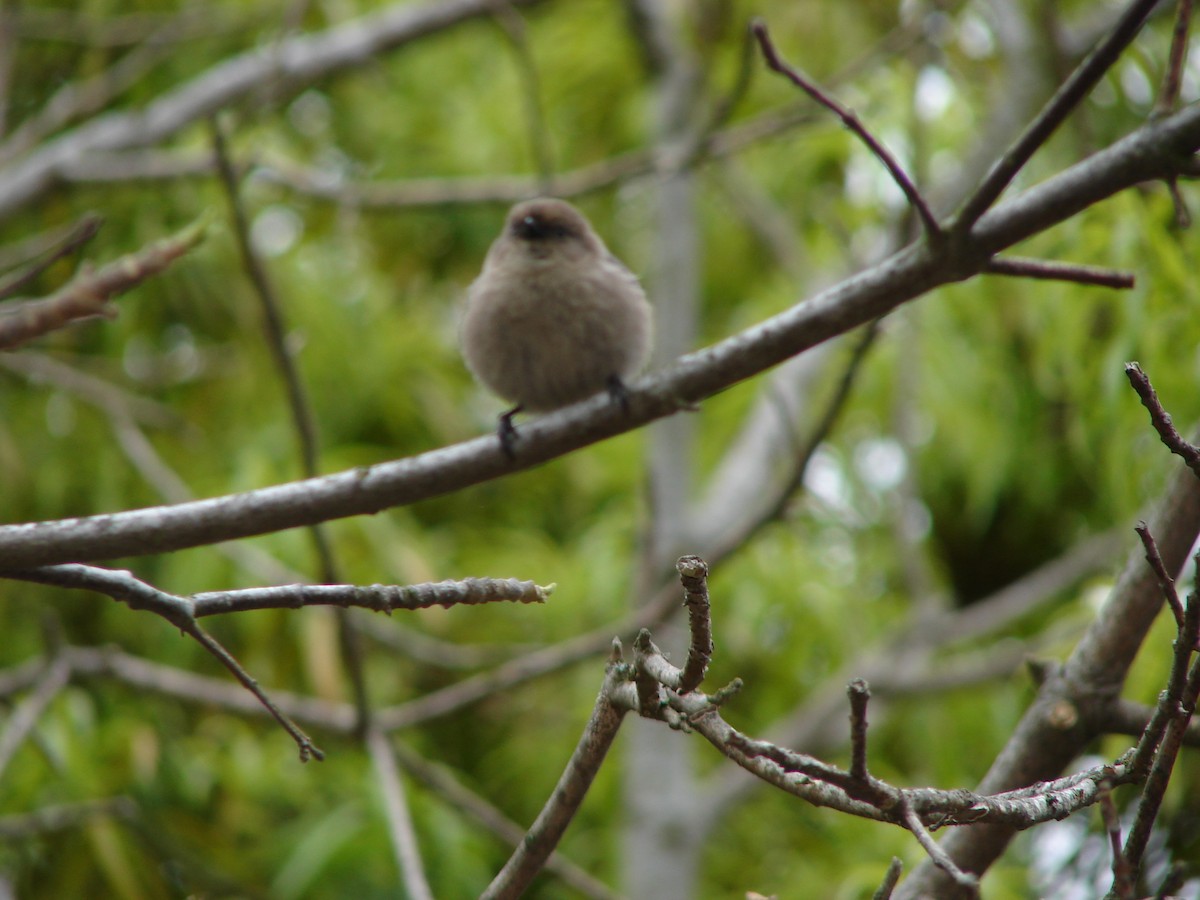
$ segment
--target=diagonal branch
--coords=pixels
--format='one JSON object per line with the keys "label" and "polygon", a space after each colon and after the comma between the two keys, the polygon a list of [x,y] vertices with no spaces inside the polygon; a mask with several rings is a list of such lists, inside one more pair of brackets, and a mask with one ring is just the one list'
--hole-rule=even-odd
{"label": "diagonal branch", "polygon": [[935,243],[942,238],[942,230],[926,201],[904,169],[886,147],[863,125],[854,112],[845,107],[784,61],[779,55],[770,37],[765,23],[760,20],[752,25],[753,32],[758,41],[769,67],[787,78],[799,87],[813,99],[836,114],[847,128],[855,134],[882,163],[919,217],[927,238]]}
{"label": "diagonal branch", "polygon": [[205,222],[201,220],[177,233],[124,256],[96,270],[86,271],[49,297],[5,306],[0,314],[0,350],[10,349],[83,318],[113,314],[109,301],[162,271],[201,242],[205,235]]}
{"label": "diagonal branch", "polygon": [[542,868],[579,808],[619,729],[626,710],[613,704],[610,695],[622,679],[622,663],[618,662],[619,644],[610,658],[603,687],[577,746],[550,797],[525,837],[508,861],[481,896],[487,900],[519,897]]}
{"label": "diagonal branch", "polygon": [[953,222],[953,229],[961,234],[968,232],[991,206],[1029,160],[1110,68],[1136,36],[1147,18],[1158,4],[1158,0],[1135,0],[1110,33],[1076,69],[1014,143],[994,164],[982,182],[967,200]]}
{"label": "diagonal branch", "polygon": [[981,219],[952,255],[913,246],[781,313],[709,347],[687,355],[630,387],[628,412],[601,395],[523,425],[523,448],[518,460],[509,460],[491,435],[409,458],[306,480],[201,501],[77,519],[0,527],[0,569],[159,552],[274,531],[403,505],[507,475],[672,414],[826,340],[888,312],[942,284],[963,280],[982,270],[993,254],[1072,216],[1092,204],[1136,183],[1166,177],[1200,146],[1200,107],[1191,105],[1170,118],[1148,124],[1112,146],[997,207]]}
{"label": "diagonal branch", "polygon": [[[223,108],[257,94],[269,82],[277,96],[285,96],[334,73],[368,64],[382,53],[463,21],[493,12],[495,0],[435,0],[419,6],[392,5],[317,33],[286,38],[271,46],[269,52],[254,49],[224,61],[161,96],[143,108],[103,114],[37,148],[27,156],[0,171],[0,219],[52,188],[63,167],[96,153],[150,147]],[[515,5],[530,5],[538,0],[507,0]]]}

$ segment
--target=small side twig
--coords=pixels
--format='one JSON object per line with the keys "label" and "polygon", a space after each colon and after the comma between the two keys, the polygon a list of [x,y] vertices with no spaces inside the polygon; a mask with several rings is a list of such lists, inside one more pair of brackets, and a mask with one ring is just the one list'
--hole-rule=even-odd
{"label": "small side twig", "polygon": [[1184,625],[1184,609],[1179,597],[1174,580],[1167,571],[1158,549],[1157,544],[1147,525],[1144,521],[1140,521],[1134,528],[1143,544],[1147,561],[1156,576],[1162,593],[1174,616],[1177,629],[1182,629]]}
{"label": "small side twig", "polygon": [[1133,879],[1129,863],[1122,849],[1120,819],[1112,798],[1112,785],[1102,784],[1098,803],[1109,841],[1112,860],[1113,881],[1110,895],[1119,900],[1131,900],[1133,896]]}
{"label": "small side twig", "polygon": [[72,226],[65,236],[54,246],[50,248],[45,257],[16,272],[10,273],[0,280],[0,299],[7,299],[22,290],[57,261],[69,255],[95,237],[103,223],[103,218],[95,213],[88,213]]}
{"label": "small side twig", "polygon": [[512,47],[517,64],[519,78],[522,82],[522,96],[531,152],[534,160],[540,187],[539,192],[544,195],[555,195],[554,163],[549,131],[541,98],[541,87],[539,73],[528,38],[525,21],[509,0],[494,0],[494,18]]}
{"label": "small side twig", "polygon": [[1154,753],[1134,820],[1124,846],[1124,856],[1133,874],[1138,872],[1156,818],[1166,793],[1173,768],[1184,739],[1188,724],[1195,712],[1200,690],[1200,659],[1192,660],[1200,630],[1200,589],[1189,594],[1184,614],[1184,622],[1176,637],[1171,676],[1133,757],[1134,771],[1145,772],[1145,761],[1149,754]]}
{"label": "small side twig", "polygon": [[1084,285],[1106,287],[1117,289],[1132,289],[1135,285],[1135,274],[1113,269],[1060,262],[1014,257],[994,257],[985,266],[983,271],[989,274],[1044,280],[1067,281]]}
{"label": "small side twig", "polygon": [[181,627],[183,631],[194,639],[229,670],[239,682],[251,692],[293,739],[299,748],[300,762],[307,762],[310,757],[323,762],[325,755],[299,727],[266,693],[258,683],[222,645],[193,621],[184,623]]}
{"label": "small side twig", "polygon": [[714,650],[711,629],[710,604],[707,585],[708,567],[705,561],[698,556],[688,555],[679,558],[676,564],[685,593],[684,603],[688,611],[691,640],[688,655],[678,687],[679,692],[683,694],[689,693],[699,687],[705,675]]}
{"label": "small side twig", "polygon": [[[1177,108],[1189,43],[1189,30],[1193,7],[1193,0],[1179,0],[1168,63],[1162,86],[1151,117],[1157,118],[1168,115]],[[1172,176],[1165,180],[1175,213],[1175,226],[1181,230],[1189,228],[1192,220],[1190,211],[1179,187],[1176,177]]]}
{"label": "small side twig", "polygon": [[903,870],[903,863],[899,858],[893,857],[889,865],[883,881],[880,886],[872,896],[872,900],[890,900]]}
{"label": "small side twig", "polygon": [[1137,362],[1129,362],[1125,367],[1126,374],[1135,391],[1150,414],[1152,424],[1163,442],[1173,453],[1180,456],[1194,473],[1200,478],[1200,449],[1183,438],[1175,428],[1171,417],[1162,406],[1148,377]]}
{"label": "small side twig", "polygon": [[905,798],[903,802],[902,821],[914,836],[935,865],[951,877],[955,883],[971,892],[973,896],[978,896],[978,881],[975,876],[960,869],[941,846],[934,839],[911,804]]}
{"label": "small side twig", "polygon": [[1179,0],[1177,7],[1176,17],[1167,69],[1154,112],[1156,116],[1167,115],[1175,109],[1178,103],[1182,81],[1182,75],[1187,54],[1189,39],[1189,29],[1193,5],[1192,0]]}
{"label": "small side twig", "polygon": [[111,315],[113,311],[108,302],[162,271],[201,242],[205,234],[205,223],[203,219],[169,237],[158,241],[98,269],[84,271],[60,290],[48,297],[12,305],[0,313],[0,349],[10,349],[83,318],[101,315]]}
{"label": "small side twig", "polygon": [[49,704],[68,682],[70,674],[70,666],[64,656],[60,655],[51,661],[37,683],[32,693],[19,704],[0,731],[0,775],[4,771],[17,750],[32,730]]}
{"label": "small side twig", "polygon": [[861,122],[855,113],[842,105],[781,58],[770,37],[765,22],[757,19],[752,25],[753,34],[757,38],[765,60],[770,68],[790,80],[813,99],[837,115],[846,127],[860,139],[884,166],[919,217],[927,238],[932,244],[941,240],[943,232],[929,206],[909,176],[890,152]]}
{"label": "small side twig", "polygon": [[847,688],[850,704],[850,729],[851,751],[850,774],[853,779],[866,781],[868,777],[866,741],[867,729],[867,708],[870,696],[869,686],[865,680],[857,678],[850,682]]}
{"label": "small side twig", "polygon": [[[524,837],[525,829],[514,822],[498,808],[461,782],[446,766],[430,761],[399,741],[391,740],[388,745],[398,764],[413,778],[438,795],[440,799],[502,841],[512,846],[518,845]],[[574,892],[591,900],[617,900],[616,893],[557,851],[548,857],[544,870],[553,874]]]}

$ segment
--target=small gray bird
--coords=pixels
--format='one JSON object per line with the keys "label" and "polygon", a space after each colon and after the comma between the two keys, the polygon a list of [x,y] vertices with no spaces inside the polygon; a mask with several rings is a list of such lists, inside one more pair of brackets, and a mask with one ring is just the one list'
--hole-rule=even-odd
{"label": "small gray bird", "polygon": [[519,203],[510,210],[503,231],[490,247],[481,274],[470,287],[461,330],[461,349],[468,368],[482,384],[516,406],[501,416],[499,433],[504,451],[511,456],[515,435],[511,417],[520,411],[545,412],[579,401],[606,389],[624,403],[624,381],[638,373],[647,361],[652,341],[652,312],[637,278],[611,254],[581,212],[562,200],[542,198]]}

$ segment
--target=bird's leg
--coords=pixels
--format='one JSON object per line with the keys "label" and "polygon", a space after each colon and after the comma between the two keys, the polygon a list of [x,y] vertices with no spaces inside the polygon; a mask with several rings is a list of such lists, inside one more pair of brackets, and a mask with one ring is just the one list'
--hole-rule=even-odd
{"label": "bird's leg", "polygon": [[628,415],[630,411],[629,402],[629,392],[627,387],[618,375],[614,374],[609,376],[606,382],[607,391],[613,402],[619,403],[624,413]]}
{"label": "bird's leg", "polygon": [[523,405],[519,404],[500,415],[497,433],[502,451],[511,460],[515,459],[515,446],[518,436],[516,428],[513,422],[513,417],[523,409]]}

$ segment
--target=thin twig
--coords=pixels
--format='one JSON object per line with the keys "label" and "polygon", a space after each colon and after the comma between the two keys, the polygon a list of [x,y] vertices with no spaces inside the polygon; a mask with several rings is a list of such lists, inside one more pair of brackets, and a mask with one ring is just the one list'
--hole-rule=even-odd
{"label": "thin twig", "polygon": [[69,255],[95,237],[103,223],[103,218],[95,213],[88,213],[71,226],[70,230],[51,248],[46,256],[21,271],[7,274],[0,281],[0,299],[5,299],[14,295],[26,287],[58,260]]}
{"label": "thin twig", "polygon": [[610,657],[603,686],[580,740],[555,788],[527,834],[508,861],[481,896],[485,900],[506,900],[520,896],[544,865],[547,858],[556,847],[570,822],[578,810],[619,729],[625,710],[613,704],[609,696],[623,680],[622,664]]}
{"label": "thin twig", "polygon": [[951,877],[956,884],[978,896],[978,880],[971,874],[961,870],[939,844],[934,840],[922,821],[909,803],[905,802],[902,811],[902,821],[917,840],[935,865]]}
{"label": "thin twig", "polygon": [[61,328],[81,318],[115,314],[109,301],[159,273],[202,241],[205,234],[205,223],[202,219],[171,236],[158,241],[95,270],[86,270],[50,297],[8,305],[0,314],[0,349],[11,349],[37,337]]}
{"label": "thin twig", "polygon": [[880,886],[872,896],[872,900],[890,900],[893,892],[898,882],[903,869],[903,863],[899,858],[893,857],[889,865],[883,881]]}
{"label": "thin twig", "polygon": [[1033,279],[1066,281],[1086,285],[1130,290],[1135,284],[1135,274],[1102,267],[1089,266],[1070,263],[1013,257],[995,257],[986,264],[983,271],[988,274],[1020,277]]}
{"label": "thin twig", "polygon": [[8,718],[0,735],[0,776],[4,772],[15,753],[35,726],[49,704],[68,682],[70,674],[70,666],[66,659],[60,654],[49,662],[31,694],[22,701]]}
{"label": "thin twig", "polygon": [[325,754],[266,693],[241,665],[222,645],[209,635],[195,623],[191,622],[186,624],[182,629],[224,665],[262,704],[293,739],[299,748],[300,762],[307,762],[310,757],[323,762]]}
{"label": "thin twig", "polygon": [[1137,362],[1126,363],[1125,372],[1131,384],[1149,413],[1153,425],[1163,443],[1174,453],[1180,456],[1194,473],[1200,478],[1200,448],[1186,441],[1175,428],[1171,417],[1162,406],[1148,377]]}
{"label": "thin twig", "polygon": [[1174,579],[1169,575],[1163,562],[1155,541],[1146,523],[1142,521],[1135,526],[1135,530],[1143,544],[1147,561],[1155,574],[1164,597],[1171,609],[1176,621],[1176,629],[1184,628],[1184,608],[1177,591]]}
{"label": "thin twig", "polygon": [[880,320],[876,319],[865,325],[850,352],[850,356],[831,396],[822,411],[821,416],[804,439],[802,446],[797,446],[791,468],[786,480],[776,492],[773,503],[739,532],[727,534],[707,555],[714,565],[739,548],[747,545],[753,536],[770,524],[783,518],[804,481],[810,463],[817,450],[829,436],[847,405],[859,375],[881,330]]}
{"label": "thin twig", "polygon": [[1185,199],[1179,187],[1177,178],[1172,175],[1167,177],[1166,184],[1172,201],[1175,217],[1174,226],[1180,230],[1185,230],[1191,227],[1192,215]]}
{"label": "thin twig", "polygon": [[495,0],[494,17],[513,49],[522,86],[522,98],[531,152],[540,184],[539,193],[546,195],[556,195],[553,156],[549,131],[541,98],[541,86],[539,74],[528,37],[524,20],[509,0]]}
{"label": "thin twig", "polygon": [[[248,220],[239,189],[238,182],[220,123],[215,118],[211,120],[212,141],[218,174],[226,196],[243,265],[254,288],[262,311],[265,336],[274,364],[284,384],[293,426],[296,435],[303,476],[311,478],[317,476],[319,452],[315,419],[307,392],[287,340],[282,307],[266,268],[252,244]],[[370,706],[363,663],[363,652],[360,637],[350,624],[345,610],[336,612],[339,647],[342,662],[348,674],[360,720],[360,731],[365,735],[370,723]],[[323,523],[313,523],[308,528],[318,560],[318,581],[325,583],[342,581],[331,542]]]}
{"label": "thin twig", "polygon": [[1133,900],[1133,880],[1129,863],[1122,849],[1120,819],[1112,795],[1112,785],[1102,784],[1098,804],[1109,842],[1112,859],[1113,882],[1110,895],[1120,900]]}
{"label": "thin twig", "polygon": [[676,564],[685,593],[684,603],[688,610],[690,641],[688,654],[678,689],[680,693],[688,693],[698,688],[704,678],[713,653],[713,645],[711,629],[711,613],[707,582],[708,565],[698,556],[682,556]]}
{"label": "thin twig", "polygon": [[[426,787],[438,794],[442,800],[510,846],[519,845],[527,830],[510,819],[499,809],[479,794],[464,785],[450,769],[427,759],[398,741],[392,740],[389,745],[399,765]],[[616,893],[556,850],[547,860],[544,871],[555,874],[569,889],[593,900],[616,900]]]}
{"label": "thin twig", "polygon": [[943,235],[942,229],[925,200],[911,179],[891,153],[861,122],[853,111],[843,106],[797,70],[787,64],[779,55],[770,37],[765,22],[757,19],[752,25],[753,32],[758,41],[768,66],[794,83],[813,99],[836,114],[847,128],[855,134],[882,163],[918,215],[927,238],[932,243],[938,243]]}
{"label": "thin twig", "polygon": [[964,204],[954,220],[951,229],[960,234],[966,234],[992,205],[1034,154],[1098,82],[1137,35],[1143,24],[1160,0],[1135,0],[1110,33],[1074,71],[1017,139],[993,165],[983,180]]}
{"label": "thin twig", "polygon": [[1178,104],[1184,66],[1186,61],[1189,39],[1189,29],[1193,5],[1192,0],[1178,0],[1176,15],[1168,64],[1163,83],[1154,111],[1154,115],[1166,115],[1173,111]]}
{"label": "thin twig", "polygon": [[407,896],[411,900],[433,900],[433,895],[422,862],[404,787],[389,740],[382,732],[375,728],[369,728],[365,740],[378,780],[393,848]]}
{"label": "thin twig", "polygon": [[1200,589],[1189,594],[1182,626],[1176,637],[1171,676],[1134,756],[1134,768],[1144,772],[1143,760],[1148,752],[1154,752],[1154,731],[1165,720],[1166,724],[1153,759],[1123,852],[1133,874],[1139,871],[1154,823],[1163,801],[1188,724],[1195,711],[1200,690],[1200,658],[1191,661],[1200,631]]}
{"label": "thin twig", "polygon": [[850,774],[852,778],[864,781],[868,780],[867,755],[867,709],[871,691],[866,681],[859,678],[851,681],[846,688],[850,703],[850,733],[851,751]]}

